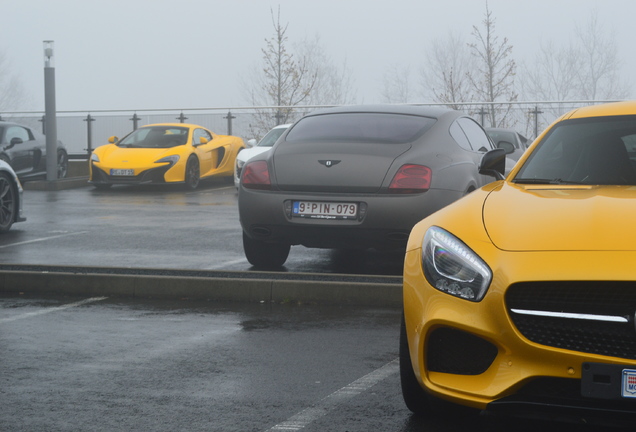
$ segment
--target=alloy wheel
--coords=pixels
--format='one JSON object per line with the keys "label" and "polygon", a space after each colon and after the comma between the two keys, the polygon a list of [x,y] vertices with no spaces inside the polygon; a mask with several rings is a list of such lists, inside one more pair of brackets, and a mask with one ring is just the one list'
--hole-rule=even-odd
{"label": "alloy wheel", "polygon": [[16,192],[8,174],[4,173],[0,173],[0,232],[8,231],[15,220],[16,206],[17,203],[16,198]]}

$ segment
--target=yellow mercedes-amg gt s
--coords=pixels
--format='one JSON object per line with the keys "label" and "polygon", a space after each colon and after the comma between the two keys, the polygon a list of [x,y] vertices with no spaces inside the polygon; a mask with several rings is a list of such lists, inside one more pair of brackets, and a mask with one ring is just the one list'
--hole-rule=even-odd
{"label": "yellow mercedes-amg gt s", "polygon": [[201,179],[217,176],[233,179],[234,162],[239,151],[245,147],[242,139],[234,136],[218,135],[198,125],[177,123],[147,125],[139,128],[120,140],[116,137],[110,137],[109,144],[95,148],[90,159],[90,175],[89,182],[98,188],[107,188],[115,184],[184,183],[189,189],[196,189]]}
{"label": "yellow mercedes-amg gt s", "polygon": [[436,409],[457,404],[481,410],[556,415],[581,419],[602,411],[605,420],[632,419],[636,409],[636,102],[622,102],[580,108],[562,116],[537,139],[504,180],[501,154],[496,149],[485,156],[480,168],[482,173],[493,173],[503,178],[476,191],[421,221],[411,232],[405,259],[403,300],[404,312],[400,341],[401,384],[406,405],[415,413],[430,413]]}

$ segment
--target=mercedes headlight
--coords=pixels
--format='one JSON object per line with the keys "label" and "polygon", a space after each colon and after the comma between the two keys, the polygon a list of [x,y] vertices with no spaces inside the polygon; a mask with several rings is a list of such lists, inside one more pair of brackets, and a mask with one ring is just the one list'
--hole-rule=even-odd
{"label": "mercedes headlight", "polygon": [[450,295],[476,302],[481,301],[485,294],[492,279],[492,272],[486,263],[465,244],[450,233],[438,227],[430,227],[426,233],[422,246],[422,262],[425,276],[429,283],[435,288]]}

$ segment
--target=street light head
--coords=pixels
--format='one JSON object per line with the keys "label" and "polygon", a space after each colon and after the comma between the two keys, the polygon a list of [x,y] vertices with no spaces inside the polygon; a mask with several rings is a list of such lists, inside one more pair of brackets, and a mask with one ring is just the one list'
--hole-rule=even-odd
{"label": "street light head", "polygon": [[44,49],[45,65],[47,67],[51,67],[53,64],[53,56],[54,52],[53,47],[54,41],[50,40],[43,41],[44,45]]}

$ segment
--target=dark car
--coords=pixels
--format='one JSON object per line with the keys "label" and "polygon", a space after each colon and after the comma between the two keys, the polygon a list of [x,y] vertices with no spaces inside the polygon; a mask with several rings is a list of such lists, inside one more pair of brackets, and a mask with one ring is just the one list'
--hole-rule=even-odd
{"label": "dark car", "polygon": [[[25,181],[31,179],[38,178],[46,176],[46,139],[44,135],[26,126],[14,123],[0,121],[0,159],[8,163],[13,169],[21,180]],[[62,143],[58,140],[57,147],[57,178],[65,178],[68,170],[68,155]]]}
{"label": "dark car", "polygon": [[256,267],[279,267],[286,261],[292,244],[313,248],[399,250],[405,247],[409,232],[419,220],[494,179],[478,173],[478,166],[484,153],[493,149],[492,143],[480,125],[471,118],[459,112],[439,107],[388,106],[350,106],[317,111],[302,118],[285,132],[270,151],[251,158],[243,169],[239,190],[239,211],[243,232],[244,251],[249,262]]}
{"label": "dark car", "polygon": [[13,223],[27,220],[23,212],[23,203],[22,198],[23,194],[23,190],[19,180],[13,169],[5,162],[0,160],[0,233],[9,231]]}
{"label": "dark car", "polygon": [[511,159],[518,161],[529,145],[528,139],[512,129],[498,128],[486,128],[485,131],[491,138],[497,148],[504,148]]}

